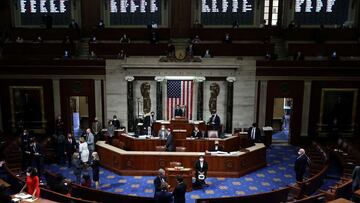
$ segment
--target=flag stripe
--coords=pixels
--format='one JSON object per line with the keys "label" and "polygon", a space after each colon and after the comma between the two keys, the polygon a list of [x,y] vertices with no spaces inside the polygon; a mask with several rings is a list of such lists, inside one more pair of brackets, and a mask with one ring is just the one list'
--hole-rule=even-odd
{"label": "flag stripe", "polygon": [[177,105],[185,106],[185,111],[186,115],[185,115],[188,119],[192,120],[193,94],[193,81],[192,81],[171,80],[167,81],[167,119],[169,120],[174,117],[174,111]]}

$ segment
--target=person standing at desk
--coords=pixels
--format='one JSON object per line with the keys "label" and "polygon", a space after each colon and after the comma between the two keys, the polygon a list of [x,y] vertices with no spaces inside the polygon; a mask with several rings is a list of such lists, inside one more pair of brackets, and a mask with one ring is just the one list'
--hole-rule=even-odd
{"label": "person standing at desk", "polygon": [[196,180],[194,184],[194,188],[203,188],[201,187],[206,186],[205,180],[207,176],[208,167],[208,163],[204,160],[204,156],[200,156],[198,162],[197,160],[194,167],[195,169],[195,178]]}
{"label": "person standing at desk", "polygon": [[202,138],[202,132],[200,132],[197,126],[195,126],[193,131],[191,135],[191,137],[199,139]]}
{"label": "person standing at desk", "polygon": [[219,115],[216,114],[216,111],[213,111],[211,117],[209,119],[207,124],[211,126],[213,130],[215,130],[219,131],[220,129],[220,122],[221,124],[220,120],[221,122]]}
{"label": "person standing at desk", "polygon": [[249,128],[247,134],[248,132],[248,138],[249,140],[252,144],[260,142],[261,132],[259,128],[258,128],[256,123],[254,123],[253,122],[252,127]]}
{"label": "person standing at desk", "polygon": [[169,132],[165,129],[165,125],[161,125],[161,128],[158,133],[158,137],[161,139],[165,139],[167,137],[168,133]]}
{"label": "person standing at desk", "polygon": [[183,116],[183,112],[179,105],[176,105],[175,113],[175,117],[182,117]]}
{"label": "person standing at desk", "polygon": [[168,129],[168,132],[166,144],[165,149],[166,147],[166,151],[175,151],[174,140],[173,136],[170,129]]}
{"label": "person standing at desk", "polygon": [[27,193],[33,196],[31,197],[34,199],[41,197],[40,196],[40,184],[39,177],[38,177],[36,168],[28,168],[27,172],[26,173],[26,183],[22,189],[21,189],[20,193],[24,191],[25,187],[27,189]]}
{"label": "person standing at desk", "polygon": [[178,175],[176,178],[178,184],[177,185],[174,190],[172,194],[173,194],[174,198],[174,203],[185,203],[185,197],[187,186],[184,182],[182,176]]}

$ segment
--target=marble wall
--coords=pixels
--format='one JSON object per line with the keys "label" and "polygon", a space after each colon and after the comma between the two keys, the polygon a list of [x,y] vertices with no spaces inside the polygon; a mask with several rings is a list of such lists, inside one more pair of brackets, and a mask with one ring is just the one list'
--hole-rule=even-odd
{"label": "marble wall", "polygon": [[[148,57],[132,57],[125,60],[106,60],[106,103],[106,118],[111,118],[115,113],[123,125],[127,126],[127,82],[124,77],[131,76],[137,77],[160,76],[185,76],[204,77],[209,79],[204,81],[204,119],[208,119],[210,115],[208,104],[210,91],[209,87],[212,82],[217,82],[220,86],[220,92],[217,103],[218,112],[221,117],[223,124],[226,120],[227,77],[232,77],[236,79],[234,82],[233,115],[233,128],[250,126],[254,119],[254,114],[256,107],[255,97],[256,91],[255,79],[256,67],[255,60],[238,60],[235,58],[218,58],[204,59],[199,63],[161,63],[158,58]],[[156,109],[156,80],[148,81],[151,85],[151,90],[150,92],[152,101],[151,108],[154,112]],[[145,80],[134,80],[134,100],[141,98],[140,85]],[[166,109],[166,82],[163,80],[163,112],[165,117]],[[195,82],[194,89],[194,99],[193,118],[196,118],[197,86]],[[137,114],[137,104],[135,103],[134,113]],[[219,81],[213,78],[223,78]],[[140,112],[142,112],[142,105],[140,105]]]}

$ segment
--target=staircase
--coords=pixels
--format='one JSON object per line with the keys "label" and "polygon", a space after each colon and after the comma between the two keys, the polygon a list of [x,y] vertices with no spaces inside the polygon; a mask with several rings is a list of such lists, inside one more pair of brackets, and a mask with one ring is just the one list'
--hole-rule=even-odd
{"label": "staircase", "polygon": [[77,56],[80,58],[88,58],[89,54],[89,43],[88,45],[89,38],[82,38],[79,43],[79,46],[77,50],[78,50]]}

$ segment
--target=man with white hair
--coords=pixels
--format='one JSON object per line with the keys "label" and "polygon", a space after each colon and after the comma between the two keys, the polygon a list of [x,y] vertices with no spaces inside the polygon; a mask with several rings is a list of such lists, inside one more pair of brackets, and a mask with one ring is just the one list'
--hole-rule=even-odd
{"label": "man with white hair", "polygon": [[304,149],[302,147],[300,150],[299,148],[298,155],[299,155],[296,160],[295,163],[294,167],[296,176],[296,181],[301,182],[303,181],[303,177],[305,173],[306,169],[309,165],[310,160],[309,159],[306,154]]}
{"label": "man with white hair", "polygon": [[165,175],[165,170],[161,168],[158,170],[158,174],[154,180],[154,184],[155,190],[154,197],[156,193],[156,192],[160,192],[161,191],[161,187],[162,183],[166,183],[167,181],[167,179]]}

